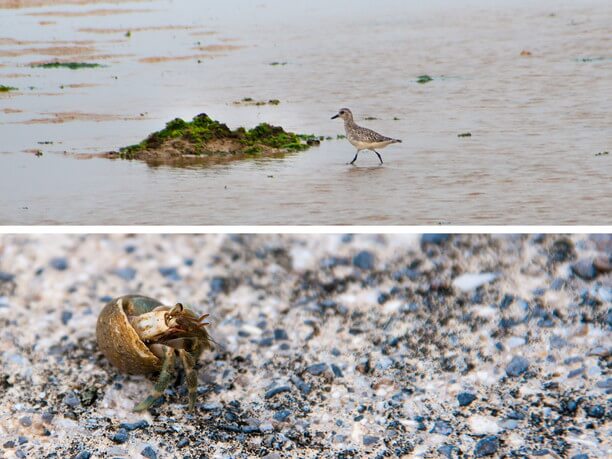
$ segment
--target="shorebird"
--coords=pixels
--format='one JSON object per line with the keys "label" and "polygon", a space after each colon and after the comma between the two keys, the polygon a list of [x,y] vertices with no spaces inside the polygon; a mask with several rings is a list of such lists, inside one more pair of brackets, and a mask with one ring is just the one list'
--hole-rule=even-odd
{"label": "shorebird", "polygon": [[384,136],[370,129],[359,126],[354,122],[352,112],[347,108],[343,108],[330,119],[342,118],[344,121],[344,125],[347,138],[352,145],[358,149],[355,156],[349,164],[353,164],[357,159],[358,155],[361,150],[370,150],[377,154],[381,164],[383,164],[382,156],[375,149],[381,149],[393,143],[400,143],[403,141]]}

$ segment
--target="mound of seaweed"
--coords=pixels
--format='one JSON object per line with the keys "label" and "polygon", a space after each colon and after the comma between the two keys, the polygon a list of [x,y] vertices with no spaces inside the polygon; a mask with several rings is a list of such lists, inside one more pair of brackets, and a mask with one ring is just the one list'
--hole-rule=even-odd
{"label": "mound of seaweed", "polygon": [[225,124],[212,119],[207,115],[203,113],[193,118],[190,122],[177,118],[167,123],[165,128],[151,134],[144,140],[138,144],[122,148],[117,152],[111,152],[110,155],[126,159],[160,160],[170,162],[187,158],[192,159],[202,158],[237,159],[255,155],[274,155],[305,150],[317,143],[318,139],[311,135],[302,135],[286,131],[281,127],[263,123],[249,130],[242,127],[232,130]]}

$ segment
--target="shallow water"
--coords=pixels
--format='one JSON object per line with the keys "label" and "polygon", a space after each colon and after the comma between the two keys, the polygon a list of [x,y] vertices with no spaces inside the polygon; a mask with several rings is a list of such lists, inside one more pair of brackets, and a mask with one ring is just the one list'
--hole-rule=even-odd
{"label": "shallow water", "polygon": [[[4,224],[593,224],[610,224],[612,155],[594,155],[612,149],[612,34],[612,9],[606,1],[520,2],[431,2],[427,7],[412,1],[354,2],[266,2],[227,2],[163,1],[8,9],[0,9],[0,83],[20,90],[0,94],[0,222]],[[358,122],[404,142],[381,151],[386,164],[380,167],[374,153],[362,152],[355,168],[347,165],[355,151],[345,140],[326,141],[319,147],[283,157],[196,168],[150,167],[143,163],[84,157],[134,143],[176,116],[188,119],[203,111],[233,127],[266,121],[296,132],[335,136],[343,131],[341,122],[328,119],[342,106],[352,107]],[[105,64],[103,68],[75,70],[31,68],[31,63],[55,60],[58,46],[69,48],[63,60]],[[280,99],[279,106],[248,107],[232,104],[246,96],[257,100]],[[423,85],[415,81],[423,73],[435,79]],[[98,14],[73,16],[62,13],[94,11]],[[40,148],[43,157],[23,152]],[[456,137],[470,131],[470,138]]]}

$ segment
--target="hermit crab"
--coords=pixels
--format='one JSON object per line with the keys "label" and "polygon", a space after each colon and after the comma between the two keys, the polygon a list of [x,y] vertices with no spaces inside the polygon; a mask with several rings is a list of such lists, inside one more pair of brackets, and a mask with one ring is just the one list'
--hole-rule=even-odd
{"label": "hermit crab", "polygon": [[146,399],[135,406],[134,411],[142,411],[148,409],[163,393],[173,379],[176,357],[178,356],[185,370],[189,399],[189,409],[194,410],[197,392],[197,376],[194,366],[203,350],[213,348],[211,339],[205,328],[208,324],[205,320],[208,314],[199,316],[179,303],[173,306],[166,306],[154,299],[139,295],[127,295],[114,299],[104,307],[98,318],[96,331],[98,346],[111,363],[123,372],[133,374],[146,374],[159,371],[159,377],[152,392]]}

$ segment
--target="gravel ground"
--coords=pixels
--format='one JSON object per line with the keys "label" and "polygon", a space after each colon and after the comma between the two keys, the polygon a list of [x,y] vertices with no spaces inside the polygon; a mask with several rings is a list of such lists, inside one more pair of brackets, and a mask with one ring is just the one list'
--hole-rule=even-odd
{"label": "gravel ground", "polygon": [[[581,458],[610,457],[610,362],[612,315],[612,236],[341,236],[41,235],[0,237],[0,457],[96,458],[101,457],[191,458],[200,457],[548,457]],[[131,413],[132,407],[149,393],[156,378],[120,375],[97,349],[94,330],[98,313],[110,298],[138,292],[171,304],[180,301],[209,314],[217,350],[203,354],[198,370],[200,396],[195,414],[188,413],[183,371],[165,395],[165,401],[144,413]]]}

